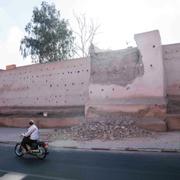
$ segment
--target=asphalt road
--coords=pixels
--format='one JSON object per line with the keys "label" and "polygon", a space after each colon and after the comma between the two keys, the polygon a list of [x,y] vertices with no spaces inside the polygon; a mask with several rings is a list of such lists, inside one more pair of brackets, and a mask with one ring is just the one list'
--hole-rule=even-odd
{"label": "asphalt road", "polygon": [[19,158],[15,156],[12,146],[0,146],[0,179],[11,180],[11,176],[13,180],[17,180],[21,179],[26,180],[49,180],[94,180],[160,180],[180,180],[180,154],[164,153],[126,153],[98,151],[91,151],[69,150],[51,151],[47,159],[43,160],[39,160],[31,156],[27,156],[23,158]]}

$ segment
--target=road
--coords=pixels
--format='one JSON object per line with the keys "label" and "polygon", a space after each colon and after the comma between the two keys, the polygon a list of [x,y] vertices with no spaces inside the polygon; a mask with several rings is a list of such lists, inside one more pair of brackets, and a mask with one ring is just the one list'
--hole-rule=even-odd
{"label": "road", "polygon": [[119,152],[93,151],[65,150],[55,151],[51,150],[49,156],[44,160],[39,160],[34,157],[30,156],[26,156],[25,158],[19,158],[15,156],[12,146],[0,146],[0,179],[11,180],[11,175],[13,180],[17,180],[21,179],[26,180],[70,180],[134,180],[180,180],[180,154],[166,153],[128,153],[124,152],[120,153]]}

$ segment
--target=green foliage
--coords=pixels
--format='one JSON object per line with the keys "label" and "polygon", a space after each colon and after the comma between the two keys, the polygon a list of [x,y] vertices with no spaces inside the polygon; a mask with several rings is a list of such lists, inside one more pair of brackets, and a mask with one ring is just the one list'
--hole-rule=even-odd
{"label": "green foliage", "polygon": [[55,5],[49,5],[48,3],[43,1],[41,5],[41,8],[39,10],[36,6],[33,11],[33,15],[31,21],[25,26],[26,35],[21,41],[20,49],[21,53],[25,59],[29,54],[35,62],[42,63],[57,61],[58,61],[69,58],[73,55],[73,46],[74,38],[70,29],[68,29],[68,22],[64,19],[60,19],[60,12],[56,10]]}

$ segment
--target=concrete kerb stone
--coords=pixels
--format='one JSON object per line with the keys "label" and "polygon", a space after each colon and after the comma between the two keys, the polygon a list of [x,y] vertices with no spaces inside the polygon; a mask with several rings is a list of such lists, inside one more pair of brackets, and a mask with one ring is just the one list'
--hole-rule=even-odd
{"label": "concrete kerb stone", "polygon": [[[180,149],[168,149],[152,148],[134,148],[130,147],[122,148],[106,148],[96,147],[86,148],[75,146],[61,146],[63,147],[52,146],[50,145],[49,147],[51,150],[60,151],[63,149],[64,150],[85,150],[90,151],[88,150],[95,151],[104,151],[121,152],[154,152],[171,153],[180,153]],[[5,145],[14,145],[18,142],[12,141],[0,141],[0,144]]]}
{"label": "concrete kerb stone", "polygon": [[14,145],[18,142],[10,141],[0,141],[0,144],[5,145]]}
{"label": "concrete kerb stone", "polygon": [[168,149],[152,148],[129,148],[131,147],[123,148],[104,148],[98,147],[100,148],[96,147],[86,148],[75,146],[64,146],[60,147],[54,146],[50,146],[50,149],[57,151],[61,151],[62,149],[67,150],[79,150],[96,151],[106,151],[110,152],[108,151],[115,152],[152,152],[157,153],[155,152],[170,153],[180,153],[180,149]]}

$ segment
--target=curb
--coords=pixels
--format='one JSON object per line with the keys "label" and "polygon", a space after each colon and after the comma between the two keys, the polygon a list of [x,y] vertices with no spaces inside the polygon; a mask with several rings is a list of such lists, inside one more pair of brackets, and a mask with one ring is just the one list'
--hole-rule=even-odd
{"label": "curb", "polygon": [[154,152],[162,153],[160,152],[165,153],[180,153],[180,149],[166,149],[150,148],[128,148],[130,147],[124,148],[105,148],[97,147],[85,148],[74,146],[63,146],[59,147],[55,146],[50,146],[50,149],[54,150],[59,151],[63,149],[76,150],[84,150],[101,151],[106,151],[119,152],[117,151],[122,152],[153,152],[156,153]]}
{"label": "curb", "polygon": [[[75,146],[53,146],[49,145],[49,149],[56,150],[54,151],[59,151],[63,149],[76,150],[84,150],[101,151],[109,151],[116,152],[114,151],[119,152],[154,152],[171,153],[180,153],[180,149],[172,149],[156,148],[134,148],[130,147],[122,148],[110,148],[98,147],[94,147],[86,148]],[[4,145],[14,145],[18,142],[16,141],[0,141],[0,146],[1,144]]]}
{"label": "curb", "polygon": [[14,141],[0,141],[0,144],[3,144],[14,145],[18,142]]}

